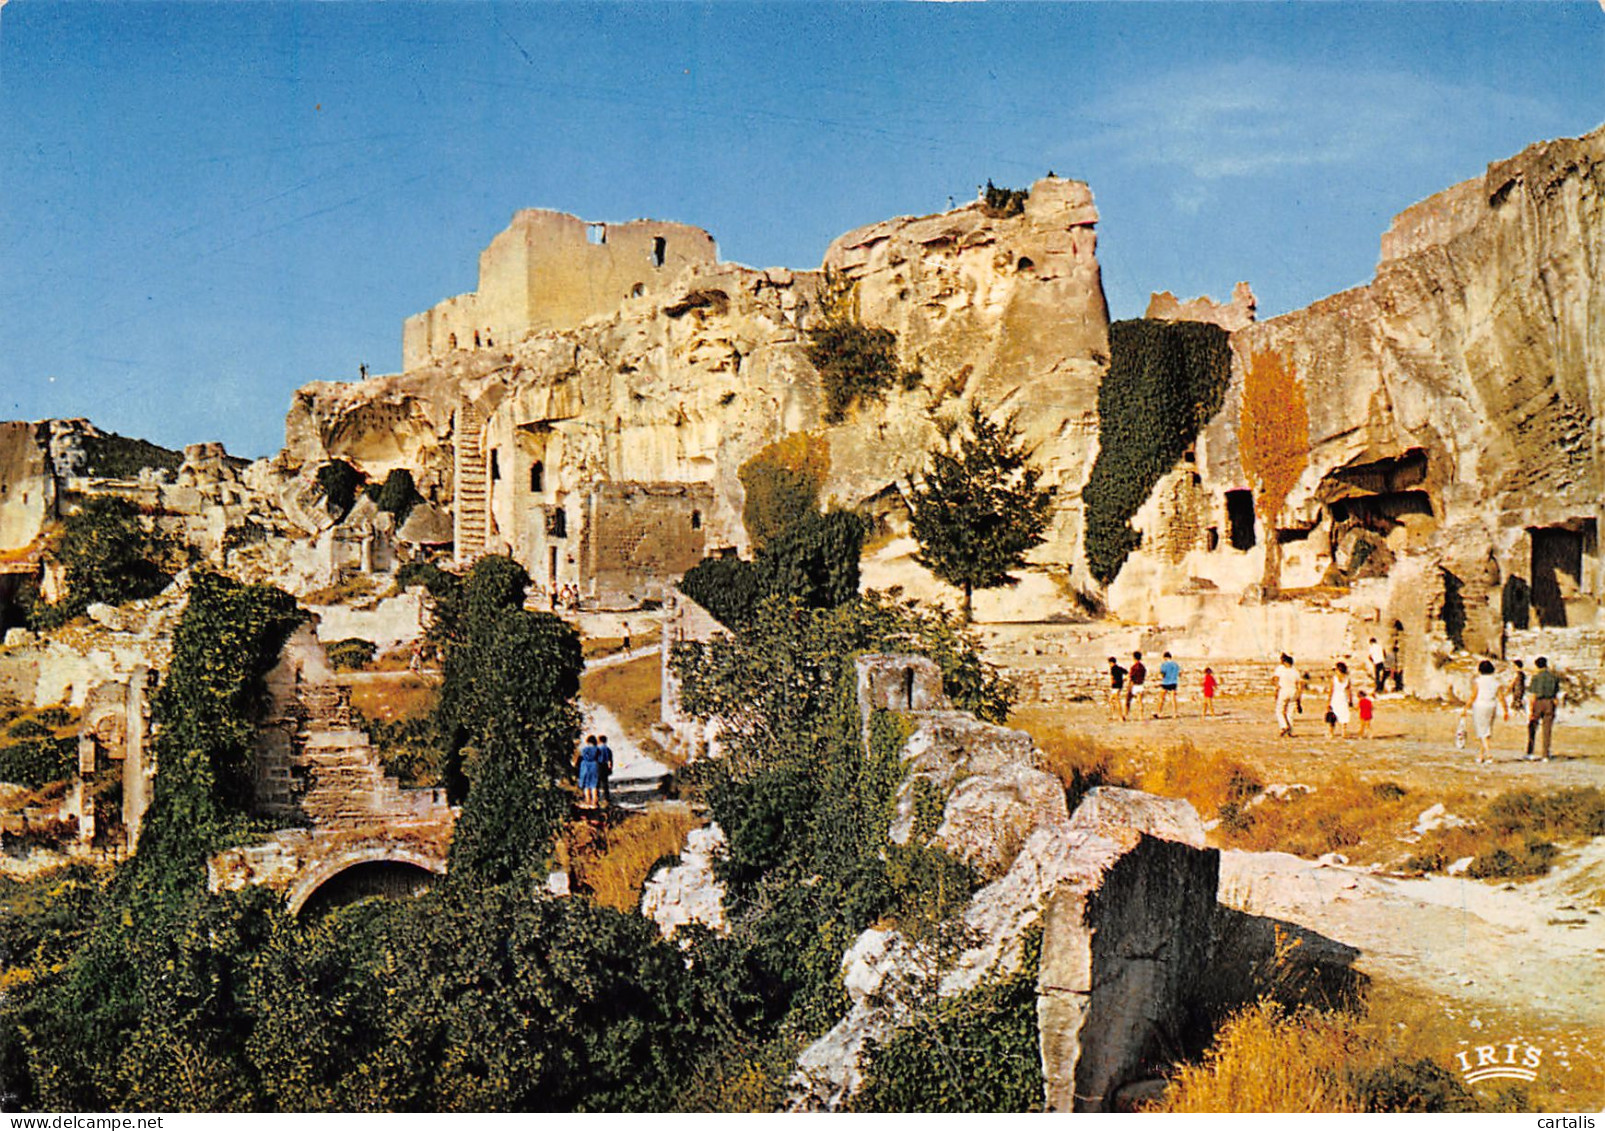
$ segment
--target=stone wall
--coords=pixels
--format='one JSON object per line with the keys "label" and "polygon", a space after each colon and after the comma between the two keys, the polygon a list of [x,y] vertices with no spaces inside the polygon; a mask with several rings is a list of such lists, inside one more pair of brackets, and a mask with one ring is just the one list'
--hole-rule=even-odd
{"label": "stone wall", "polygon": [[55,501],[54,478],[39,436],[39,426],[28,422],[0,422],[0,553],[21,549],[32,544],[41,532],[47,519],[53,515]]}
{"label": "stone wall", "polygon": [[585,590],[602,603],[636,604],[647,597],[661,599],[670,584],[703,558],[708,539],[704,518],[715,505],[711,486],[704,484],[601,483],[594,487],[587,498],[586,517],[578,538]]}
{"label": "stone wall", "polygon": [[407,370],[419,368],[457,351],[506,349],[530,333],[573,328],[589,318],[612,312],[626,300],[661,294],[685,268],[716,263],[716,247],[709,233],[687,225],[655,221],[635,221],[617,224],[590,223],[568,214],[538,208],[517,212],[508,228],[499,233],[479,256],[479,290],[452,298],[406,320],[403,332],[403,364]]}

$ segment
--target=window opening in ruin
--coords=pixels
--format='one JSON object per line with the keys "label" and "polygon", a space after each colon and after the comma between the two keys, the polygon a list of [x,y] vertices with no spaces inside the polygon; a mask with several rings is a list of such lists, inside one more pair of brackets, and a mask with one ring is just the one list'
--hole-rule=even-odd
{"label": "window opening in ruin", "polygon": [[1563,627],[1567,625],[1565,599],[1568,592],[1576,594],[1580,586],[1585,545],[1593,531],[1593,522],[1589,519],[1579,530],[1563,527],[1529,529],[1531,552],[1531,607],[1541,627]]}
{"label": "window opening in ruin", "polygon": [[548,589],[556,590],[557,585],[558,557],[558,548],[554,546],[549,548]]}
{"label": "window opening in ruin", "polygon": [[1193,487],[1197,487],[1201,486],[1201,476],[1194,472],[1191,476],[1191,483]]}
{"label": "window opening in ruin", "polygon": [[1195,449],[1190,448],[1183,453],[1183,460],[1186,464],[1193,465],[1196,461]]}
{"label": "window opening in ruin", "polygon": [[1530,627],[1532,608],[1532,595],[1530,587],[1525,578],[1512,574],[1506,578],[1502,589],[1501,604],[1502,620],[1513,628],[1525,630]]}
{"label": "window opening in ruin", "polygon": [[702,525],[702,517],[699,510],[694,509],[691,513],[691,528],[694,530],[700,529]]}
{"label": "window opening in ruin", "polygon": [[606,225],[602,223],[592,223],[587,225],[587,239],[589,243],[596,245],[602,245],[606,243]]}
{"label": "window opening in ruin", "polygon": [[1254,526],[1255,519],[1252,492],[1244,489],[1225,492],[1225,499],[1229,542],[1233,549],[1244,551],[1251,549],[1257,544]]}
{"label": "window opening in ruin", "polygon": [[914,704],[915,671],[912,667],[904,668],[903,677],[903,699],[906,710],[913,710]]}
{"label": "window opening in ruin", "polygon": [[666,256],[666,239],[660,236],[653,239],[652,262],[655,267],[661,267],[664,265]]}
{"label": "window opening in ruin", "polygon": [[641,298],[644,293],[644,284],[638,282],[633,287],[631,291],[631,298]]}
{"label": "window opening in ruin", "polygon": [[489,476],[492,481],[500,480],[499,458],[497,449],[493,449],[490,453]]}
{"label": "window opening in ruin", "polygon": [[1030,269],[1034,267],[1034,261],[1028,257],[1022,257],[1017,261],[1016,268],[1017,272],[1022,272]]}
{"label": "window opening in ruin", "polygon": [[1211,526],[1206,530],[1206,549],[1209,551],[1215,551],[1219,545],[1219,528]]}
{"label": "window opening in ruin", "polygon": [[550,509],[547,513],[547,533],[550,538],[566,538],[566,510],[560,506]]}
{"label": "window opening in ruin", "polygon": [[449,348],[455,351],[458,347],[458,341],[457,336],[454,332],[449,335]]}
{"label": "window opening in ruin", "polygon": [[1443,585],[1443,596],[1439,616],[1447,637],[1457,649],[1464,649],[1464,636],[1467,620],[1467,610],[1463,594],[1464,582],[1455,574],[1447,570],[1440,569]]}
{"label": "window opening in ruin", "polygon": [[530,467],[529,482],[529,489],[533,492],[539,493],[544,491],[544,465],[542,461],[537,461]]}
{"label": "window opening in ruin", "polygon": [[1281,544],[1295,543],[1307,540],[1312,532],[1311,528],[1290,528],[1288,529],[1278,529],[1277,534],[1277,541]]}

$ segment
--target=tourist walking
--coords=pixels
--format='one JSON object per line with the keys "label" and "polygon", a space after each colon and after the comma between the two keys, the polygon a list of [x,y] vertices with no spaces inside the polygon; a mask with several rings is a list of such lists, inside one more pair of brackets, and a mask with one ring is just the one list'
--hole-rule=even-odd
{"label": "tourist walking", "polygon": [[1110,682],[1108,696],[1108,714],[1110,719],[1125,720],[1124,695],[1124,686],[1127,670],[1117,662],[1116,656],[1109,656],[1108,661]]}
{"label": "tourist walking", "polygon": [[578,768],[578,783],[581,807],[596,808],[600,774],[600,752],[594,735],[587,735],[584,743],[573,760]]}
{"label": "tourist walking", "polygon": [[1294,708],[1298,700],[1301,680],[1291,655],[1283,653],[1274,675],[1276,690],[1276,717],[1279,727],[1278,736],[1292,737]]}
{"label": "tourist walking", "polygon": [[611,807],[613,803],[611,795],[610,781],[613,768],[613,752],[609,746],[607,736],[599,734],[597,755],[598,767],[598,783],[603,801]]}
{"label": "tourist walking", "polygon": [[1147,670],[1142,661],[1142,651],[1134,651],[1132,664],[1128,672],[1128,687],[1126,699],[1126,717],[1130,718],[1134,700],[1139,721],[1144,718],[1145,689],[1144,684]]}
{"label": "tourist walking", "polygon": [[1218,688],[1218,684],[1211,667],[1205,667],[1201,683],[1202,701],[1201,717],[1215,717],[1214,699]]}
{"label": "tourist walking", "polygon": [[1522,659],[1513,661],[1513,672],[1506,689],[1506,716],[1508,721],[1510,711],[1516,711],[1525,721],[1526,715],[1527,675]]}
{"label": "tourist walking", "polygon": [[1371,735],[1371,723],[1374,711],[1373,700],[1363,688],[1359,694],[1357,702],[1357,710],[1360,722],[1359,726],[1358,737],[1362,739],[1369,739]]}
{"label": "tourist walking", "polygon": [[1473,732],[1480,743],[1480,754],[1475,760],[1479,763],[1493,762],[1490,746],[1495,712],[1500,706],[1504,706],[1507,719],[1509,713],[1504,691],[1495,673],[1495,666],[1491,660],[1484,659],[1479,663],[1478,673],[1473,680],[1473,696],[1469,706]]}
{"label": "tourist walking", "polygon": [[1329,734],[1335,736],[1337,727],[1341,726],[1343,738],[1348,738],[1353,700],[1352,683],[1346,663],[1339,660],[1335,665],[1326,719],[1329,726]]}
{"label": "tourist walking", "polygon": [[1181,668],[1167,650],[1163,655],[1159,673],[1161,694],[1154,717],[1159,718],[1163,716],[1163,709],[1168,697],[1172,709],[1172,718],[1179,717],[1179,683]]}
{"label": "tourist walking", "polygon": [[1374,682],[1374,693],[1379,695],[1384,691],[1388,669],[1384,649],[1375,637],[1371,637],[1367,656],[1373,670]]}
{"label": "tourist walking", "polygon": [[1549,668],[1547,657],[1538,657],[1534,662],[1535,670],[1528,684],[1528,735],[1526,759],[1535,761],[1534,742],[1535,737],[1541,737],[1542,761],[1551,761],[1551,738],[1560,690],[1560,682],[1557,674]]}

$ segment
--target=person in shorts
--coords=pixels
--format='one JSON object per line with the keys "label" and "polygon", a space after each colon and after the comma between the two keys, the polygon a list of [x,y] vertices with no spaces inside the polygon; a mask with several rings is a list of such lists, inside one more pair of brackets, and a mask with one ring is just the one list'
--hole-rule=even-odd
{"label": "person in shorts", "polygon": [[1278,736],[1293,737],[1293,717],[1300,693],[1301,677],[1290,654],[1282,653],[1274,675],[1276,693],[1275,712],[1279,728]]}
{"label": "person in shorts", "polygon": [[1172,719],[1179,716],[1179,693],[1180,666],[1172,657],[1171,652],[1165,651],[1159,673],[1161,695],[1154,718],[1163,717],[1163,708],[1168,698],[1172,708]]}
{"label": "person in shorts", "polygon": [[1128,685],[1125,703],[1127,719],[1131,716],[1134,700],[1138,719],[1144,718],[1145,682],[1147,670],[1142,661],[1142,652],[1134,651],[1132,664],[1128,672]]}
{"label": "person in shorts", "polygon": [[1124,686],[1127,670],[1117,662],[1116,657],[1112,656],[1108,658],[1110,682],[1108,696],[1108,715],[1110,719],[1125,720],[1124,699]]}

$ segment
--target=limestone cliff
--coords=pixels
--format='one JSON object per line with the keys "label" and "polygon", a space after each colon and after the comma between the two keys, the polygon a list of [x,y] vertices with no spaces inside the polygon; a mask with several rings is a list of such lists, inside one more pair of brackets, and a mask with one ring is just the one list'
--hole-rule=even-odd
{"label": "limestone cliff", "polygon": [[[1161,483],[1137,521],[1146,538],[1110,592],[1112,606],[1129,618],[1181,623],[1204,610],[1199,580],[1233,600],[1260,581],[1267,539],[1279,538],[1282,587],[1350,587],[1348,608],[1362,623],[1404,636],[1407,647],[1435,640],[1476,650],[1498,650],[1503,619],[1524,625],[1529,613],[1549,625],[1592,623],[1605,588],[1596,541],[1605,483],[1605,263],[1605,132],[1604,128],[1581,138],[1541,143],[1401,213],[1383,238],[1381,259],[1373,282],[1233,333],[1234,370],[1224,407],[1200,435],[1195,462]],[[1246,371],[1252,358],[1279,358],[1302,388],[1309,438],[1307,463],[1271,531],[1252,514],[1254,480],[1245,470],[1240,437]]]}
{"label": "limestone cliff", "polygon": [[[936,216],[890,220],[843,236],[826,252],[824,266],[854,284],[861,319],[897,332],[901,362],[922,372],[923,383],[859,406],[837,426],[824,424],[820,377],[805,355],[806,329],[818,310],[823,272],[759,271],[694,255],[656,265],[649,286],[633,287],[600,314],[577,308],[514,339],[486,328],[478,345],[426,356],[407,372],[351,384],[313,384],[298,391],[288,419],[283,471],[342,457],[376,478],[394,467],[409,467],[425,495],[457,510],[459,556],[509,549],[543,585],[579,583],[586,588],[687,565],[716,547],[746,547],[738,469],[759,448],[792,431],[821,430],[830,442],[831,470],[824,494],[850,506],[882,493],[918,467],[937,438],[935,419],[973,396],[1001,411],[1018,411],[1060,496],[1061,521],[1045,556],[1063,562],[1077,557],[1077,489],[1085,476],[1098,382],[1107,360],[1107,317],[1094,250],[1096,213],[1086,185],[1049,178],[1035,184],[1021,214],[994,217],[979,202]],[[570,247],[545,248],[534,260],[565,273],[599,258],[578,221],[541,230]],[[493,245],[481,260],[481,297],[505,274]]]}

